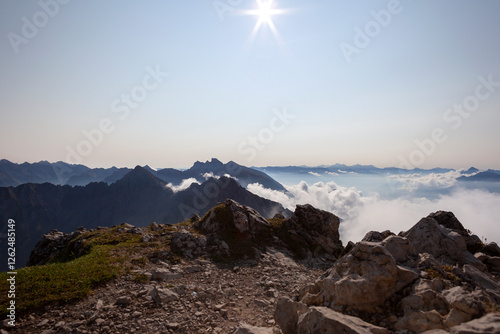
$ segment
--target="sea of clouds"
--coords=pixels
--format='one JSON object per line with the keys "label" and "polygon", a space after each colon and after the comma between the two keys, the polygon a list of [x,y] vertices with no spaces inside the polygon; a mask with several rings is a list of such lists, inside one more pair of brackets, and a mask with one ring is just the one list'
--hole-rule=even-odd
{"label": "sea of clouds", "polygon": [[357,188],[340,186],[333,182],[318,182],[311,185],[302,180],[299,184],[285,186],[290,194],[265,188],[259,184],[250,184],[247,189],[260,196],[280,203],[285,207],[293,211],[297,204],[310,204],[318,208],[334,213],[342,219],[340,228],[341,238],[344,243],[348,241],[360,241],[367,232],[390,230],[395,233],[408,230],[422,218],[433,212],[441,210],[453,212],[465,227],[485,241],[491,241],[500,242],[500,194],[483,189],[468,189],[457,184],[458,172],[453,171],[448,173],[420,175],[420,174],[389,176],[390,180],[395,182],[399,195],[395,198],[383,198],[376,193],[366,196]]}

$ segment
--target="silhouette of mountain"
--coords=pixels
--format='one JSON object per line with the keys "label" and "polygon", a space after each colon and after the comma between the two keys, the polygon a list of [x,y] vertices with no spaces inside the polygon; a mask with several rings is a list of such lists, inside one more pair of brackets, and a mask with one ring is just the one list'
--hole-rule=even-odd
{"label": "silhouette of mountain", "polygon": [[46,161],[31,164],[26,162],[22,164],[16,164],[4,159],[0,161],[0,186],[15,186],[26,183],[40,183],[49,182],[55,184],[65,184],[72,176],[83,174],[91,169],[82,165],[72,165],[62,162],[50,163]]}
{"label": "silhouette of mountain", "polygon": [[477,173],[481,171],[480,170],[474,167],[470,167],[468,170],[464,171],[461,172],[462,175],[471,174]]}
{"label": "silhouette of mountain", "polygon": [[[82,165],[70,165],[62,162],[52,163],[47,162],[15,164],[7,160],[0,160],[0,187],[16,186],[26,183],[43,183],[47,182],[62,185],[83,186],[93,182],[104,182],[111,184],[123,178],[132,169],[115,167],[107,168],[99,168],[91,169]],[[259,183],[267,188],[286,192],[285,188],[279,183],[263,172],[237,164],[232,161],[226,164],[214,158],[203,163],[198,161],[188,170],[182,171],[170,168],[161,169],[157,171],[147,166],[143,167],[149,172],[165,182],[178,185],[185,179],[194,178],[201,183],[212,177],[230,176],[236,179],[244,188],[253,183]]]}
{"label": "silhouette of mountain", "polygon": [[237,179],[237,180],[243,187],[247,187],[249,184],[256,183],[260,183],[265,187],[270,189],[287,192],[287,190],[278,182],[263,172],[255,169],[243,166],[231,161],[226,164],[223,163],[217,159],[213,158],[211,161],[207,161],[204,163],[198,161],[189,169],[183,172],[183,179],[194,177],[200,182],[206,179],[208,174],[219,177],[228,175]]}
{"label": "silhouette of mountain", "polygon": [[457,179],[457,180],[462,181],[479,181],[496,182],[500,182],[500,171],[494,170],[489,170],[481,172],[471,176],[462,176],[458,178]]}
{"label": "silhouette of mountain", "polygon": [[388,174],[407,174],[420,173],[424,174],[437,173],[444,173],[454,170],[443,168],[424,169],[416,168],[411,170],[394,167],[380,168],[370,165],[356,165],[350,166],[342,164],[334,164],[336,165],[325,166],[325,165],[316,167],[300,166],[278,166],[256,167],[252,167],[255,169],[267,173],[282,173],[305,174],[315,173],[316,174],[344,174],[348,173],[355,174],[377,174],[381,175]]}
{"label": "silhouette of mountain", "polygon": [[[92,182],[101,182],[112,183],[123,177],[127,173],[131,170],[127,168],[119,168],[113,167],[108,169],[100,168],[91,169],[79,175],[75,175],[68,179],[68,181],[64,184],[75,186],[83,186],[88,184]],[[117,179],[112,182],[106,181],[110,179],[115,175],[120,175]]]}
{"label": "silhouette of mountain", "polygon": [[[163,181],[144,168],[139,166],[111,185],[101,182],[96,182],[83,186],[56,185],[49,183],[37,184],[31,183],[18,186],[0,188],[0,221],[16,220],[17,261],[19,265],[24,265],[29,255],[29,251],[43,234],[53,229],[69,232],[81,226],[88,228],[116,225],[126,222],[139,226],[146,226],[153,222],[170,224],[183,221],[195,214],[202,215],[212,207],[228,198],[253,207],[264,216],[271,217],[280,212],[290,214],[280,204],[260,197],[248,191],[231,178],[224,177],[207,179],[203,184],[192,184],[187,190],[175,192]],[[2,251],[6,252],[6,238],[1,238]],[[5,234],[6,229],[4,224],[0,233]]]}

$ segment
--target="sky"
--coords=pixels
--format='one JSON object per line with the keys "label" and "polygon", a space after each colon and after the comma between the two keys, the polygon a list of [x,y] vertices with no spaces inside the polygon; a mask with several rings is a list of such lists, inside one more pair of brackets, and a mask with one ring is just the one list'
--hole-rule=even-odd
{"label": "sky", "polygon": [[213,157],[250,166],[286,165],[371,164],[381,167],[500,168],[498,145],[500,141],[500,3],[496,0],[471,1],[457,0],[346,1],[306,0],[273,1],[269,17],[254,15],[260,4],[254,0],[71,1],[66,0],[14,1],[0,1],[0,157],[16,162],[63,161],[97,167],[148,165],[155,167],[184,168]]}

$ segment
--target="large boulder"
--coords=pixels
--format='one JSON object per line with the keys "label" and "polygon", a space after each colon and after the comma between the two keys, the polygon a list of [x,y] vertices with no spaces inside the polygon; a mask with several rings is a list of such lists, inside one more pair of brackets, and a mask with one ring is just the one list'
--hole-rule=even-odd
{"label": "large boulder", "polygon": [[286,244],[287,248],[291,249],[298,258],[316,258],[324,256],[335,259],[340,255],[343,249],[339,234],[340,219],[332,213],[323,210],[317,209],[310,205],[297,205],[295,210],[290,219],[285,220],[273,219],[273,232]]}
{"label": "large boulder", "polygon": [[460,325],[452,328],[450,332],[452,334],[480,334],[487,333],[496,334],[500,334],[500,313],[491,313],[486,315],[479,319],[473,320],[469,322]]}
{"label": "large boulder", "polygon": [[279,325],[283,333],[284,334],[293,334],[297,333],[297,325],[299,316],[307,312],[309,308],[304,304],[299,302],[295,302],[286,297],[281,297],[278,301],[276,307],[274,315],[275,322]]}
{"label": "large boulder", "polygon": [[302,302],[309,305],[328,306],[335,310],[351,310],[357,312],[377,313],[392,296],[415,281],[420,276],[415,272],[398,266],[393,256],[380,244],[368,242],[359,242],[351,252],[337,261],[327,277],[306,289],[302,294]]}
{"label": "large boulder", "polygon": [[478,237],[474,235],[471,236],[469,230],[465,229],[461,222],[460,222],[452,212],[442,211],[438,211],[430,214],[427,218],[432,218],[436,220],[440,225],[446,228],[454,231],[462,236],[466,244],[468,252],[474,253],[478,251],[482,246],[480,242]]}
{"label": "large boulder", "polygon": [[274,332],[273,328],[257,327],[246,324],[242,324],[232,333],[235,334],[273,334]]}
{"label": "large boulder", "polygon": [[37,243],[31,252],[27,265],[28,266],[43,265],[57,258],[61,259],[64,257],[68,257],[70,253],[74,257],[78,257],[84,255],[87,250],[84,245],[83,241],[77,242],[71,242],[83,233],[88,231],[84,228],[80,228],[71,233],[64,233],[54,229],[44,235]]}
{"label": "large boulder", "polygon": [[324,307],[311,307],[308,312],[300,317],[297,326],[297,333],[306,334],[333,333],[358,334],[367,334],[371,333],[376,334],[387,334],[391,333],[387,329],[370,324],[358,318],[343,314]]}
{"label": "large boulder", "polygon": [[467,249],[467,245],[463,236],[459,233],[453,230],[447,228],[440,224],[430,216],[422,219],[408,231],[401,235],[411,241],[419,253],[429,253],[437,259],[448,264],[453,265],[457,263],[461,266],[468,264],[476,266],[479,269],[484,271],[487,267],[472,255]]}
{"label": "large boulder", "polygon": [[254,248],[267,244],[272,240],[270,223],[255,210],[247,206],[242,205],[228,198],[224,203],[221,203],[212,209],[200,220],[194,224],[194,228],[207,236],[207,248],[210,254],[210,249],[216,249],[227,248],[227,252],[212,252],[212,257],[222,260],[226,258],[237,258],[255,255]]}
{"label": "large boulder", "polygon": [[242,205],[228,198],[225,202],[220,204],[211,210],[209,212],[203,219],[195,223],[194,227],[206,233],[212,233],[222,235],[237,233],[254,239],[263,236],[269,236],[271,227],[269,222],[264,218],[255,210],[247,206]]}

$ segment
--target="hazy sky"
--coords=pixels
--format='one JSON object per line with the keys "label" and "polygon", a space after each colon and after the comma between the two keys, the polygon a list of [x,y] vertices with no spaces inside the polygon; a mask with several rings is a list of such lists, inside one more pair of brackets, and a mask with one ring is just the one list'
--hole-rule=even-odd
{"label": "hazy sky", "polygon": [[273,2],[272,26],[266,20],[255,30],[259,17],[244,11],[257,8],[256,0],[197,0],[127,1],[67,0],[13,1],[0,1],[0,157],[16,162],[47,160],[77,162],[95,167],[149,165],[155,167],[188,167],[195,161],[217,157],[224,161],[233,160],[245,165],[314,165],[338,163],[389,166],[500,168],[499,144],[500,140],[500,2],[496,0],[470,1],[457,0],[381,1],[282,0]]}

